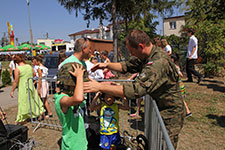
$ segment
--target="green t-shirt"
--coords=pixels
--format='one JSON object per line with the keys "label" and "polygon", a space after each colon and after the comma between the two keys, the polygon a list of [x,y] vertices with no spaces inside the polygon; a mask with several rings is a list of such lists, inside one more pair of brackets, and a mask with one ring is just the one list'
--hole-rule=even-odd
{"label": "green t-shirt", "polygon": [[[85,70],[87,68],[86,64],[83,60],[81,61],[78,59],[73,55],[71,55],[71,56],[64,60],[60,65],[61,66],[62,66],[67,63],[70,63],[75,62],[80,64],[84,66]],[[80,107],[84,108],[86,104],[87,95],[86,97],[85,95],[84,99],[85,99],[80,105]]]}
{"label": "green t-shirt", "polygon": [[66,94],[55,94],[55,109],[58,117],[62,125],[62,141],[61,150],[87,150],[87,145],[88,143],[86,138],[86,134],[83,117],[81,115],[79,112],[80,108],[79,107],[77,113],[75,113],[73,112],[74,106],[69,107],[67,113],[65,114],[61,111],[60,100],[65,96],[69,96]]}

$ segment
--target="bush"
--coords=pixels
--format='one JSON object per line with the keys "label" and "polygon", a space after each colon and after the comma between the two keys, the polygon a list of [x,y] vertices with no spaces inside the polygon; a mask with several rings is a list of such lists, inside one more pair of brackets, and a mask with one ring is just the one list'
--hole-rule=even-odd
{"label": "bush", "polygon": [[2,74],[2,81],[3,85],[7,85],[11,84],[11,79],[9,71],[6,69],[5,69]]}

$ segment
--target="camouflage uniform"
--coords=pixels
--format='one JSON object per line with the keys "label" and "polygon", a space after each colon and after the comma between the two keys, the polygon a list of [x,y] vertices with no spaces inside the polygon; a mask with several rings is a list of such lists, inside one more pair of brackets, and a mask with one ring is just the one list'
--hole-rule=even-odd
{"label": "camouflage uniform", "polygon": [[[74,71],[74,67],[73,69],[72,64],[74,64],[76,66],[77,63],[80,67],[81,65],[81,64],[74,62],[72,63],[67,63],[63,65],[57,73],[57,81],[58,81],[61,83],[59,84],[61,91],[69,95],[69,96],[73,96],[73,94],[76,82],[76,77],[75,77],[68,72],[70,71]],[[88,74],[86,70],[84,73],[84,82],[88,81]]]}
{"label": "camouflage uniform", "polygon": [[133,83],[129,82],[124,84],[123,87],[125,96],[129,99],[138,98],[147,94],[149,94],[156,102],[166,127],[171,140],[175,148],[176,148],[178,140],[178,135],[183,125],[183,120],[185,112],[184,105],[179,86],[178,82],[179,76],[176,69],[175,65],[164,51],[160,50],[160,48],[153,46],[152,50],[149,57],[145,60],[140,60],[136,57],[132,57],[129,61],[121,62],[122,68],[122,73],[131,72],[129,73],[134,73],[138,72],[140,74]]}

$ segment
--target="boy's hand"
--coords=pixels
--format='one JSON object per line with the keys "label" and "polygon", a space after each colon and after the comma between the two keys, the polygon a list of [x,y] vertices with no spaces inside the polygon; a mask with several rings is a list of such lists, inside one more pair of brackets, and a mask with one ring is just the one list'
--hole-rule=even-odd
{"label": "boy's hand", "polygon": [[73,69],[74,67],[74,72],[70,71],[68,72],[71,74],[76,77],[81,76],[83,76],[85,69],[84,70],[82,65],[78,66],[80,65],[76,64],[76,68],[74,64],[72,64]]}

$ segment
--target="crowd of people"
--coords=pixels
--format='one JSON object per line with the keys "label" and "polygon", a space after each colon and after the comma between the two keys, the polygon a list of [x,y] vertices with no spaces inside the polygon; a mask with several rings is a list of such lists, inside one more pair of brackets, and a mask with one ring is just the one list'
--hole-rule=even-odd
{"label": "crowd of people", "polygon": [[[99,119],[100,123],[100,147],[103,149],[115,149],[121,143],[119,132],[119,109],[125,110],[130,109],[127,102],[132,99],[138,99],[137,108],[137,112],[130,115],[133,117],[138,117],[143,97],[148,93],[156,102],[174,148],[176,149],[178,140],[178,136],[183,126],[184,117],[191,116],[192,114],[184,100],[185,96],[185,90],[184,85],[181,79],[183,75],[179,67],[179,57],[176,53],[172,53],[172,49],[166,39],[162,39],[156,38],[154,44],[150,42],[149,36],[144,32],[140,30],[132,30],[127,36],[125,40],[127,48],[131,55],[129,61],[113,62],[113,50],[108,55],[108,51],[104,51],[100,52],[96,51],[91,54],[90,43],[87,38],[81,38],[76,41],[74,49],[74,54],[68,57],[62,52],[59,56],[58,70],[63,69],[64,65],[72,62],[73,71],[66,72],[77,79],[73,81],[75,86],[74,88],[69,88],[74,94],[70,95],[64,91],[63,82],[58,79],[55,97],[55,107],[56,113],[62,125],[62,144],[61,149],[75,149],[86,150],[88,146],[86,135],[84,115],[87,98],[86,93],[95,93],[89,107],[89,111],[98,110],[100,111]],[[48,100],[49,86],[46,77],[48,73],[48,69],[43,64],[43,55],[33,57],[31,66],[20,56],[14,55],[10,64],[10,74],[15,76],[10,96],[13,97],[14,91],[18,86],[18,111],[16,123],[23,124],[30,118],[29,96],[28,91],[34,96],[30,97],[32,116],[43,119],[43,114],[47,114],[44,119],[47,119],[53,116]],[[187,56],[187,71],[188,81],[193,82],[191,74],[198,76],[198,84],[202,79],[202,75],[193,69],[193,65],[192,60],[197,59],[197,40],[192,29],[187,31],[190,38]],[[113,72],[128,73],[133,74],[129,79],[135,82],[127,82],[120,85],[110,82],[98,82],[99,79],[110,79],[115,77]],[[85,70],[88,71],[89,81],[84,83],[84,74]],[[122,99],[122,106],[114,102],[118,98]],[[102,101],[98,102],[98,97],[102,97]],[[39,113],[35,110],[41,110]]]}

